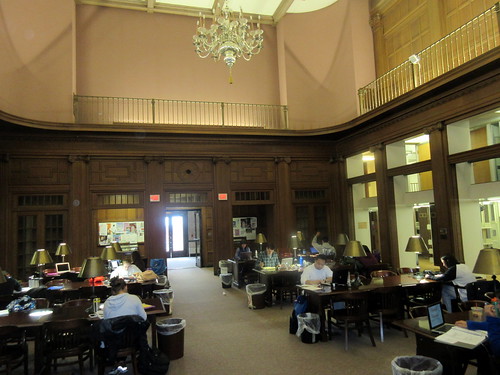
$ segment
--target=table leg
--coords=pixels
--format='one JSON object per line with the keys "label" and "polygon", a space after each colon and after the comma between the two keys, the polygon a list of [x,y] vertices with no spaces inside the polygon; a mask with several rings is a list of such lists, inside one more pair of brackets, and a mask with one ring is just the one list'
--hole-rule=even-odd
{"label": "table leg", "polygon": [[328,342],[328,333],[326,327],[325,303],[324,300],[329,298],[329,296],[324,297],[317,294],[307,294],[308,303],[308,307],[310,312],[318,314],[320,318],[320,329],[321,341]]}

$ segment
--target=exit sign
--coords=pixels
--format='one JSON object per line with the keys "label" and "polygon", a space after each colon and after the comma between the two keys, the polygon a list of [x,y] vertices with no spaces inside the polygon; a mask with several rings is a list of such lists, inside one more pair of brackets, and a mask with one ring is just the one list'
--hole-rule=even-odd
{"label": "exit sign", "polygon": [[218,196],[218,200],[228,200],[228,194],[226,193],[219,193]]}
{"label": "exit sign", "polygon": [[154,194],[150,195],[150,202],[160,202],[160,195],[158,194]]}

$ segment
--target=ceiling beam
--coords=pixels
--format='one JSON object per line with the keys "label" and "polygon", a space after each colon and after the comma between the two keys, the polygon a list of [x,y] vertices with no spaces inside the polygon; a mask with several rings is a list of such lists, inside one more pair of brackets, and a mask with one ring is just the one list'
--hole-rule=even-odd
{"label": "ceiling beam", "polygon": [[286,14],[288,10],[292,4],[294,0],[282,0],[277,8],[274,13],[273,16],[274,23],[277,24]]}

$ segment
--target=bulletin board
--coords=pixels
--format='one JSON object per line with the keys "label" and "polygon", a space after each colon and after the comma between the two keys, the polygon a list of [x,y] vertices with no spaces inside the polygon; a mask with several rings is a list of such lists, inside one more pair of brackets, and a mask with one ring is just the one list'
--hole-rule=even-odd
{"label": "bulletin board", "polygon": [[244,238],[247,240],[255,240],[256,238],[257,221],[257,217],[242,217],[238,218],[233,218],[233,238]]}
{"label": "bulletin board", "polygon": [[99,245],[104,246],[108,245],[113,241],[121,243],[144,243],[144,221],[131,221],[129,222],[111,222],[99,223]]}

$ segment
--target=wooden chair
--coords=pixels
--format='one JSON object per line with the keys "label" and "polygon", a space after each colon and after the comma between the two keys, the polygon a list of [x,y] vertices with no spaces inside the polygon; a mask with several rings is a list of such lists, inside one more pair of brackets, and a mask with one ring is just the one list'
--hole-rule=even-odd
{"label": "wooden chair", "polygon": [[398,269],[398,273],[401,275],[406,274],[414,274],[420,271],[420,269],[419,268],[403,267]]}
{"label": "wooden chair", "polygon": [[370,273],[371,278],[380,278],[390,276],[396,276],[397,274],[396,272],[389,270],[375,270]]}
{"label": "wooden chair", "polygon": [[480,307],[484,308],[485,304],[486,306],[486,301],[480,300],[470,300],[462,302],[459,303],[459,307],[461,311],[467,311],[471,310],[472,307]]}
{"label": "wooden chair", "polygon": [[427,283],[422,283],[411,287],[405,288],[406,293],[405,306],[406,311],[409,311],[410,308],[414,306],[425,306],[441,301],[441,284],[438,282],[429,282]]}
{"label": "wooden chair", "polygon": [[[393,321],[402,319],[404,314],[403,295],[403,289],[399,286],[394,286],[396,287],[374,289],[371,293],[370,308],[370,313],[374,314],[373,319],[379,322],[380,326],[380,334],[381,342],[384,342],[384,325]],[[406,330],[404,330],[405,336],[408,337]]]}
{"label": "wooden chair", "polygon": [[419,317],[427,316],[427,306],[412,306],[411,308],[410,306],[408,313],[409,317],[413,319]]}
{"label": "wooden chair", "polygon": [[[331,328],[332,323],[336,325],[344,327],[345,345],[345,350],[348,351],[348,338],[349,324],[354,323],[358,330],[358,336],[361,336],[363,325],[365,323],[371,340],[372,346],[376,346],[371,330],[369,316],[368,307],[370,295],[370,292],[360,292],[358,293],[343,293],[336,296],[334,302],[332,299],[332,305],[327,314],[329,333]],[[334,303],[341,301],[345,303],[345,308],[341,309],[334,309]]]}
{"label": "wooden chair", "polygon": [[50,374],[52,366],[57,374],[57,368],[58,360],[70,357],[79,357],[74,361],[64,361],[61,366],[78,364],[81,375],[84,373],[84,360],[90,359],[90,369],[93,370],[93,348],[91,338],[91,323],[86,319],[75,319],[71,320],[46,322],[43,326],[44,353],[47,369]]}
{"label": "wooden chair", "polygon": [[280,309],[282,309],[284,299],[289,296],[290,300],[292,304],[294,299],[298,294],[297,284],[301,283],[300,282],[300,275],[296,272],[291,271],[289,272],[282,272],[278,274],[273,277],[272,282],[271,289],[276,298],[280,303]]}
{"label": "wooden chair", "polygon": [[5,373],[8,375],[12,374],[14,369],[22,365],[24,368],[24,375],[28,375],[28,349],[25,337],[24,330],[15,326],[4,326],[0,328],[0,367],[6,366]]}
{"label": "wooden chair", "polygon": [[50,303],[48,302],[50,301],[46,298],[34,298],[36,305],[36,309],[42,309],[49,308]]}

